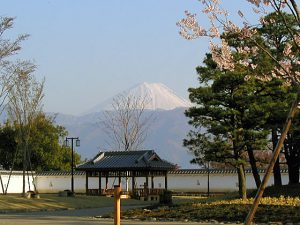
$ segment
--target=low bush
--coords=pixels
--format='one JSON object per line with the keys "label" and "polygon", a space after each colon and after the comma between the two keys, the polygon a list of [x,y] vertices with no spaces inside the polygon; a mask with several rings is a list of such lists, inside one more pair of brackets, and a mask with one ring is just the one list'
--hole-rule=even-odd
{"label": "low bush", "polygon": [[[230,200],[224,200],[212,202],[200,202],[180,204],[169,206],[158,207],[154,209],[136,209],[127,211],[121,215],[125,218],[138,218],[142,219],[149,218],[149,219],[154,218],[164,220],[176,220],[187,221],[185,220],[194,221],[207,221],[212,220],[228,222],[241,222],[245,219],[253,201],[253,198],[245,200],[240,199]],[[300,198],[286,197],[280,196],[282,197],[269,197],[263,198],[256,214],[255,218],[255,222],[300,222]]]}

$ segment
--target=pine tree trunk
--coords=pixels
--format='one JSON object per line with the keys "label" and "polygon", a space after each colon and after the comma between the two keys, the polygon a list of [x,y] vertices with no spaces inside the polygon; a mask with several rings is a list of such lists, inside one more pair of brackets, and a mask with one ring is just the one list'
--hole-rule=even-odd
{"label": "pine tree trunk", "polygon": [[259,173],[257,168],[256,161],[254,155],[253,150],[251,145],[247,145],[247,150],[248,154],[251,167],[253,176],[256,184],[256,186],[258,189],[261,183],[261,181]]}
{"label": "pine tree trunk", "polygon": [[274,165],[273,171],[274,181],[274,186],[282,186],[282,181],[280,168],[280,164],[279,159],[277,159]]}
{"label": "pine tree trunk", "polygon": [[[274,186],[282,186],[282,180],[281,176],[280,167],[279,157],[278,157],[274,165],[273,172],[274,182]],[[275,151],[275,147],[276,147],[278,141],[278,137],[277,132],[275,128],[272,128],[272,138],[273,152]]]}
{"label": "pine tree trunk", "polygon": [[239,194],[240,198],[245,199],[247,198],[246,185],[246,181],[244,169],[243,165],[241,165],[243,164],[239,165],[237,171],[238,169],[238,173],[239,187]]}
{"label": "pine tree trunk", "polygon": [[297,107],[300,101],[300,89],[298,89],[297,93],[297,97],[293,103],[292,105],[286,121],[280,137],[277,144],[271,160],[267,169],[266,173],[258,190],[252,206],[249,212],[245,221],[244,225],[249,225],[251,224],[258,207],[260,200],[267,185],[268,181],[270,177],[276,161],[279,156],[288,132],[291,126],[292,121],[295,116],[297,111]]}
{"label": "pine tree trunk", "polygon": [[288,140],[286,140],[284,147],[285,149],[284,154],[285,152],[285,157],[287,162],[288,168],[289,184],[298,184],[299,182],[299,176],[300,156],[298,154],[299,149],[299,141],[296,137],[300,135],[295,132],[293,132],[288,136]]}
{"label": "pine tree trunk", "polygon": [[295,184],[299,184],[299,171],[300,167],[298,163],[292,163],[294,164],[290,163],[292,164],[288,164],[288,168],[289,174],[288,172],[289,178],[289,184],[291,185]]}

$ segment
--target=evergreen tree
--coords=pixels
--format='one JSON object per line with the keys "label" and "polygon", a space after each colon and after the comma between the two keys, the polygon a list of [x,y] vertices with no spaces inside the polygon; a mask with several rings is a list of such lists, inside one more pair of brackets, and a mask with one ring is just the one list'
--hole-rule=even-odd
{"label": "evergreen tree", "polygon": [[253,80],[249,81],[244,81],[247,71],[242,68],[233,72],[229,71],[220,71],[212,59],[208,53],[204,62],[205,66],[196,68],[199,75],[200,87],[189,89],[191,101],[198,105],[186,111],[186,116],[191,118],[189,123],[194,126],[197,130],[190,131],[186,140],[184,140],[184,145],[197,156],[193,161],[202,164],[206,161],[211,161],[222,162],[233,166],[238,170],[240,197],[246,198],[246,189],[244,168],[247,163],[247,152],[263,148],[266,144],[266,131],[259,126],[266,121],[266,113],[264,107],[258,103],[259,99],[257,93],[261,86],[258,81]]}
{"label": "evergreen tree", "polygon": [[[298,25],[294,18],[294,16],[286,13],[282,13],[281,16],[274,12],[264,17],[265,22],[262,27],[258,29],[258,34],[262,40],[264,47],[269,50],[269,51],[276,60],[267,60],[274,65],[268,67],[270,71],[275,67],[275,62],[285,60],[284,49],[288,42],[293,44],[293,34],[297,33]],[[270,108],[270,117],[268,121],[265,125],[270,129],[273,152],[278,141],[286,117],[287,117],[289,108],[292,103],[292,100],[296,98],[296,86],[292,87],[283,87],[278,91],[270,89],[268,91],[271,97],[269,106]],[[284,145],[283,150],[289,169],[289,183],[299,183],[299,170],[300,162],[299,158],[300,152],[300,148],[296,147],[299,133],[297,128],[299,117],[296,117],[293,122],[297,125],[293,125],[288,134]],[[280,171],[280,164],[278,158],[273,168],[274,178],[274,185],[282,185]]]}

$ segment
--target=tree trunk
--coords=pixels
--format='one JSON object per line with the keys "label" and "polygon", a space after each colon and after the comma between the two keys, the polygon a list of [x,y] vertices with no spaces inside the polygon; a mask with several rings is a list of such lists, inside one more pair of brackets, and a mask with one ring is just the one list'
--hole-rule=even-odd
{"label": "tree trunk", "polygon": [[275,163],[274,166],[273,170],[274,182],[274,186],[282,186],[282,180],[281,176],[280,165],[279,158],[278,158]]}
{"label": "tree trunk", "polygon": [[22,194],[23,198],[25,195],[26,179],[25,180],[27,165],[27,157],[26,148],[23,147],[23,181]]}
{"label": "tree trunk", "polygon": [[293,185],[294,184],[299,184],[299,171],[300,167],[298,163],[293,163],[295,164],[290,163],[292,164],[288,164],[288,168],[289,174],[288,172],[289,178],[289,184]]}
{"label": "tree trunk", "polygon": [[3,194],[4,196],[5,192],[5,191],[2,178],[2,177],[0,173],[0,178],[1,186]]}
{"label": "tree trunk", "polygon": [[22,193],[23,197],[25,197],[26,189],[26,173],[28,169],[28,152],[29,154],[28,147],[28,137],[26,132],[22,132],[25,134],[23,138],[23,144],[22,142],[23,148],[23,184]]}
{"label": "tree trunk", "polygon": [[299,177],[300,157],[300,153],[299,148],[300,144],[299,137],[300,133],[296,131],[292,131],[288,137],[286,141],[284,146],[285,150],[284,152],[288,167],[289,184],[298,184],[299,182]]}
{"label": "tree trunk", "polygon": [[238,167],[238,174],[239,190],[239,194],[240,198],[245,199],[247,198],[246,185],[246,180],[245,175],[244,168],[242,164],[241,163]]}
{"label": "tree trunk", "polygon": [[256,186],[258,189],[261,183],[261,181],[257,167],[256,162],[254,155],[253,150],[251,145],[247,145],[247,150],[248,154],[251,167],[253,176],[256,184]]}
{"label": "tree trunk", "polygon": [[300,89],[298,89],[297,93],[297,97],[293,103],[293,105],[292,105],[283,129],[280,137],[277,144],[271,160],[267,169],[266,173],[258,190],[252,206],[249,212],[245,221],[244,225],[249,225],[251,224],[258,207],[260,200],[267,185],[268,181],[270,177],[276,161],[280,153],[283,146],[284,141],[291,126],[292,121],[295,116],[297,109],[298,104],[300,101]]}
{"label": "tree trunk", "polygon": [[[282,180],[281,176],[280,167],[279,157],[278,157],[274,165],[273,172],[274,182],[274,186],[282,186]],[[272,151],[274,152],[278,141],[278,137],[277,133],[276,128],[272,128],[272,143],[273,147]]]}

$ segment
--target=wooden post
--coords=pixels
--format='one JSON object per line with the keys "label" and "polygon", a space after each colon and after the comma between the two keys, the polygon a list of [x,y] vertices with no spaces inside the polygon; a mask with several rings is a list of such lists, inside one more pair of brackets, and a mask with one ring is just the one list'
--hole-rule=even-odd
{"label": "wooden post", "polygon": [[90,172],[86,171],[86,195],[88,195],[88,181],[89,173]]}
{"label": "wooden post", "polygon": [[120,199],[121,193],[121,186],[119,185],[115,185],[114,188],[114,210],[115,208],[114,215],[114,225],[120,225],[120,214],[121,208],[120,210],[121,204],[119,203],[121,203]]}
{"label": "wooden post", "polygon": [[146,177],[146,181],[144,185],[144,200],[146,201],[150,200],[148,199],[149,191],[149,178],[147,173]]}
{"label": "wooden post", "polygon": [[154,189],[154,176],[152,174],[151,179],[151,189]]}
{"label": "wooden post", "polygon": [[99,192],[98,190],[99,195],[102,195],[102,190],[101,177],[101,172],[99,172]]}
{"label": "wooden post", "polygon": [[106,177],[105,190],[109,189],[108,188],[108,175],[107,173]]}
{"label": "wooden post", "polygon": [[167,171],[165,174],[165,190],[169,189],[168,188],[167,175]]}
{"label": "wooden post", "polygon": [[135,199],[136,196],[135,195],[135,175],[133,172],[132,177],[132,188],[131,189],[132,195]]}
{"label": "wooden post", "polygon": [[148,189],[149,183],[149,179],[147,178],[149,178],[147,174],[145,182],[145,187],[147,187]]}

